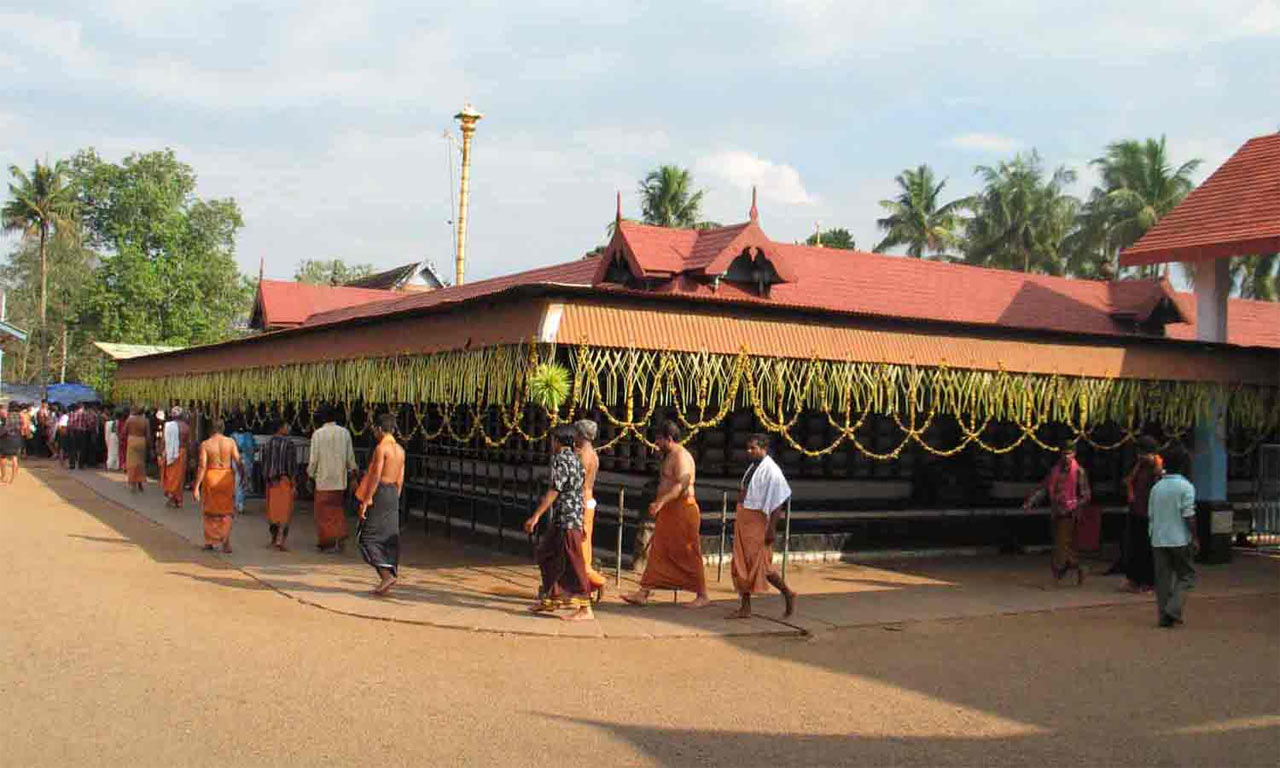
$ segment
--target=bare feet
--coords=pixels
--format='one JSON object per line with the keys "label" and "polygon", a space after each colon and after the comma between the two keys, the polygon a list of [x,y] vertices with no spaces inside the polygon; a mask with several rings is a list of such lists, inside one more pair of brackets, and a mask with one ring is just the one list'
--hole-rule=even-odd
{"label": "bare feet", "polygon": [[211,544],[207,544],[203,546],[203,550],[208,551],[212,551],[216,548]]}
{"label": "bare feet", "polygon": [[711,605],[711,602],[706,595],[699,595],[691,602],[684,605],[685,608],[690,609],[698,609],[707,607]]}
{"label": "bare feet", "polygon": [[222,552],[230,555],[233,551],[229,541],[225,541],[222,546]]}
{"label": "bare feet", "polygon": [[576,622],[594,620],[594,615],[592,609],[588,606],[582,606],[569,615],[560,617],[563,621]]}
{"label": "bare feet", "polygon": [[648,600],[648,591],[641,590],[634,593],[626,594],[621,595],[622,599],[627,603],[638,606],[643,606],[647,604]]}
{"label": "bare feet", "polygon": [[384,577],[378,586],[373,590],[373,594],[381,596],[387,594],[397,581],[396,577]]}
{"label": "bare feet", "polygon": [[603,601],[606,590],[605,584],[602,584],[596,588],[592,600],[593,603],[598,605]]}
{"label": "bare feet", "polygon": [[527,610],[531,613],[537,614],[546,613],[551,613],[557,610],[557,606],[551,603],[544,601],[540,601],[529,606]]}
{"label": "bare feet", "polygon": [[783,617],[785,618],[789,618],[794,614],[796,602],[797,594],[795,591],[791,590],[783,594],[785,606]]}
{"label": "bare feet", "polygon": [[751,609],[743,607],[729,614],[725,618],[728,620],[735,620],[750,619],[752,615]]}

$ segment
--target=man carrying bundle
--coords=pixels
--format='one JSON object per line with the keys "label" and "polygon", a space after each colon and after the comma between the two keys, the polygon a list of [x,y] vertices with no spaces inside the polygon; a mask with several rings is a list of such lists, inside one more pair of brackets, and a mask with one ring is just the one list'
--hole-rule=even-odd
{"label": "man carrying bundle", "polygon": [[790,589],[772,563],[772,546],[780,518],[791,495],[791,490],[780,468],[769,454],[769,438],[761,433],[750,437],[747,444],[747,452],[753,462],[743,476],[735,515],[733,553],[731,569],[733,582],[741,600],[740,608],[726,617],[732,619],[746,619],[752,616],[751,597],[753,593],[766,593],[770,584],[782,593],[785,603],[784,618],[793,615],[797,595]]}

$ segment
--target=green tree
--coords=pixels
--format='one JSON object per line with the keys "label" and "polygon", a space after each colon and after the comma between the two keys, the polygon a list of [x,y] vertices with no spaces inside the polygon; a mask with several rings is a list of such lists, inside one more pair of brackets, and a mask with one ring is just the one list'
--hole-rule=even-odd
{"label": "green tree", "polygon": [[87,240],[100,249],[99,264],[78,308],[81,328],[99,340],[184,346],[218,341],[233,335],[233,322],[243,309],[245,289],[234,259],[234,237],[244,223],[234,199],[203,199],[196,196],[197,177],[192,167],[179,161],[171,150],[129,155],[119,165],[104,161],[91,149],[76,154],[71,164],[79,189]]}
{"label": "green tree", "polygon": [[932,169],[923,164],[914,169],[906,169],[895,178],[900,191],[894,199],[880,201],[880,205],[889,215],[877,220],[877,226],[886,236],[874,247],[877,252],[904,245],[909,256],[919,259],[930,253],[941,255],[959,243],[959,235],[962,225],[960,213],[966,202],[965,198],[939,205],[940,196],[947,180],[936,181]]}
{"label": "green tree", "polygon": [[1271,253],[1232,259],[1231,270],[1233,286],[1241,298],[1268,301],[1280,301],[1280,253]]}
{"label": "green tree", "polygon": [[806,244],[811,246],[816,245],[820,242],[823,247],[845,250],[856,250],[856,245],[853,237],[847,229],[841,228],[833,228],[815,234],[806,239]]}
{"label": "green tree", "polygon": [[672,228],[694,228],[699,224],[700,206],[704,190],[694,191],[692,177],[688,170],[669,165],[664,165],[650,173],[640,182],[639,189],[642,201],[643,222],[647,224]]}
{"label": "green tree", "polygon": [[[85,357],[89,341],[77,325],[76,311],[79,299],[90,280],[97,256],[74,237],[54,237],[47,244],[44,271],[47,276],[46,322],[49,334],[30,333],[26,343],[17,345],[4,370],[12,382],[37,383],[41,381],[43,361],[61,357],[63,331],[68,330],[68,376],[75,380],[84,380],[80,363]],[[9,252],[0,268],[0,286],[5,290],[10,321],[23,328],[36,329],[40,328],[42,263],[38,239],[24,238]]]}
{"label": "green tree", "polygon": [[48,335],[47,316],[48,294],[48,248],[51,237],[74,237],[77,231],[76,219],[77,213],[75,190],[68,182],[68,168],[64,162],[58,161],[51,166],[36,161],[30,175],[13,164],[9,168],[12,179],[9,185],[9,198],[0,211],[0,224],[6,232],[17,232],[28,238],[37,239],[40,269],[39,316],[40,347],[47,352],[42,356],[41,383],[47,382],[48,360]]}
{"label": "green tree", "polygon": [[374,267],[370,264],[346,265],[342,259],[322,260],[309,260],[300,261],[295,271],[294,280],[305,283],[338,286],[374,273]]}
{"label": "green tree", "polygon": [[[1099,172],[1100,184],[1093,189],[1082,213],[1082,235],[1075,247],[1099,253],[1108,266],[1105,271],[1115,276],[1119,270],[1114,264],[1118,252],[1134,243],[1161,218],[1179,204],[1194,187],[1191,176],[1201,164],[1201,159],[1191,159],[1175,167],[1168,157],[1166,139],[1163,135],[1158,139],[1148,138],[1142,141],[1130,139],[1110,143],[1102,156],[1094,159],[1090,164]],[[1157,267],[1138,268],[1143,276],[1155,276]]]}
{"label": "green tree", "polygon": [[1019,155],[994,167],[978,166],[974,171],[983,180],[983,189],[968,202],[974,216],[968,221],[965,245],[965,261],[978,265],[1055,275],[1062,275],[1068,266],[1065,254],[1067,239],[1075,225],[1080,205],[1077,199],[1063,192],[1064,187],[1075,180],[1075,172],[1060,166],[1046,179],[1039,154],[1033,150],[1030,155]]}

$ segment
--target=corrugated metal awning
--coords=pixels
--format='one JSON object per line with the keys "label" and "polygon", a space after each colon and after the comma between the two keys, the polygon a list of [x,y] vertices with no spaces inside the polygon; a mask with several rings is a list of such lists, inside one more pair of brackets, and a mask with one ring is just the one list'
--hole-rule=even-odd
{"label": "corrugated metal awning", "polygon": [[1275,384],[1280,373],[1280,355],[1268,350],[1226,349],[1193,344],[1153,343],[1144,339],[1130,344],[1101,345],[1097,343],[995,338],[915,331],[874,329],[823,322],[735,317],[717,314],[569,302],[563,305],[556,335],[557,343],[734,355],[742,351],[752,355],[808,359],[867,362],[1090,377]]}

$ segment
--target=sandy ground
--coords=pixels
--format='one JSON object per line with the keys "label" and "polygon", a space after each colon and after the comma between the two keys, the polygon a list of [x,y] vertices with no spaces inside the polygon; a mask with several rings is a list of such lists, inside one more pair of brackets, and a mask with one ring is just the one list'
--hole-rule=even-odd
{"label": "sandy ground", "polygon": [[1157,631],[1149,605],[1123,605],[837,629],[802,637],[701,637],[664,639],[546,638],[461,631],[342,616],[291,600],[162,527],[101,498],[55,469],[41,469],[0,490],[0,534],[7,545],[0,570],[0,765],[446,765],[459,764],[762,765],[897,764],[922,765],[1275,765],[1280,751],[1280,602],[1274,593],[1236,597],[1193,595],[1185,629]]}

